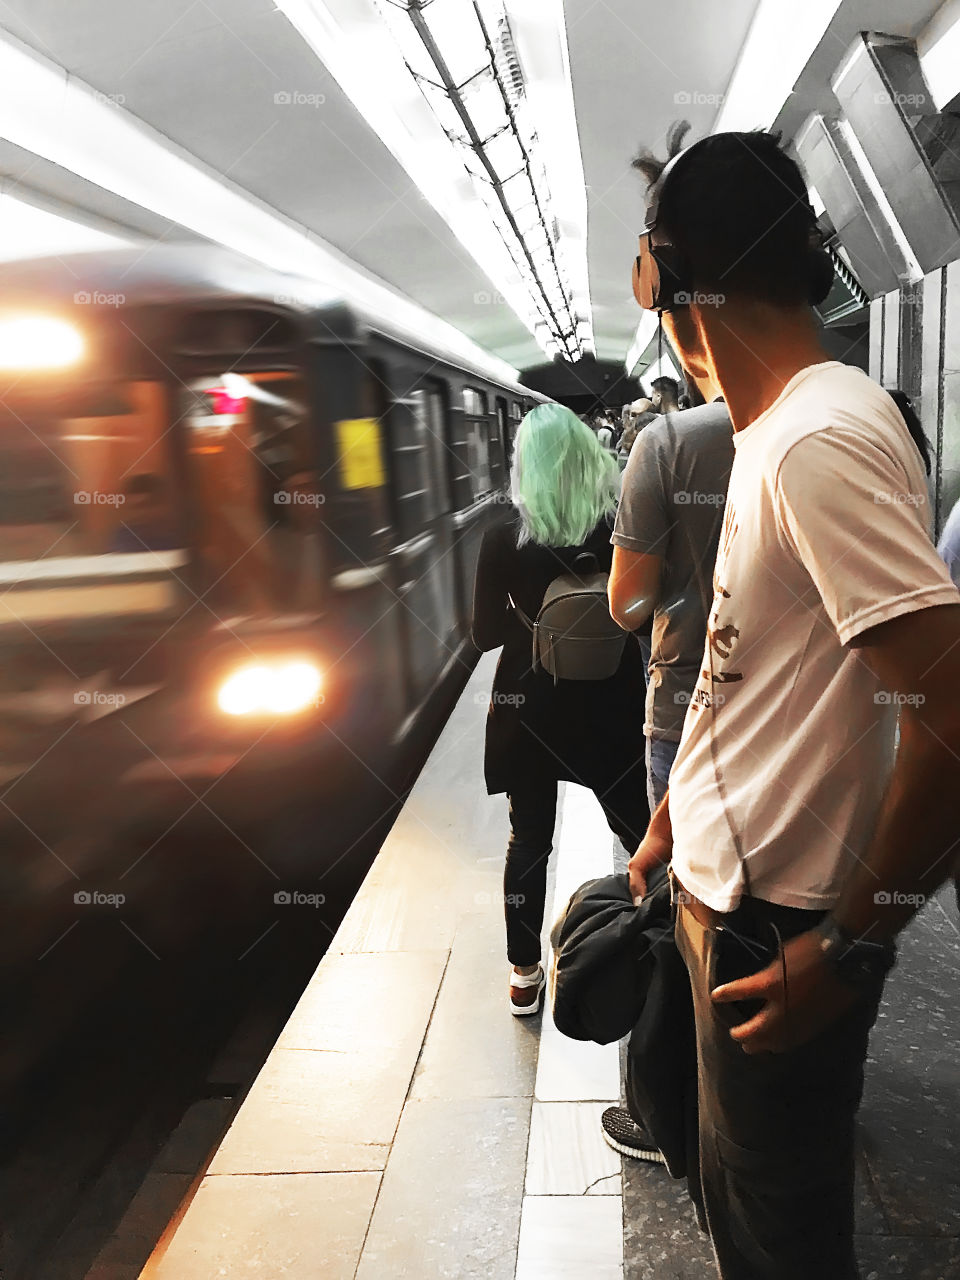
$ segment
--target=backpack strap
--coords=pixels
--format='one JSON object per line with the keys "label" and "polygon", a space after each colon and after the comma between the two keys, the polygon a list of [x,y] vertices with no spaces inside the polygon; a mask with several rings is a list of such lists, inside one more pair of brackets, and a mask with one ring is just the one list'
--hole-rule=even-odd
{"label": "backpack strap", "polygon": [[535,633],[535,624],[515,601],[512,596],[508,592],[508,598],[510,606],[526,629],[532,633]]}

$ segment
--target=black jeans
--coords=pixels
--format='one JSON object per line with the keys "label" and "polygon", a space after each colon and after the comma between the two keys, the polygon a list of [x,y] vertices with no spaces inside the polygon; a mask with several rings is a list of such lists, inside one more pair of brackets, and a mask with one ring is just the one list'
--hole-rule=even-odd
{"label": "black jeans", "polygon": [[[529,779],[515,786],[508,795],[511,832],[508,843],[504,875],[504,902],[508,959],[515,966],[533,966],[541,960],[540,938],[544,916],[548,862],[556,819],[558,784],[554,779]],[[646,831],[649,818],[643,761],[606,788],[592,787],[610,828],[632,855]]]}
{"label": "black jeans", "polygon": [[[854,1253],[854,1123],[862,1091],[869,1032],[876,1018],[883,983],[812,1041],[787,1053],[747,1055],[729,1035],[729,1023],[709,999],[715,980],[719,932],[703,927],[683,904],[678,909],[676,939],[691,979],[697,1036],[701,1181],[708,1225],[722,1280],[856,1280],[859,1274]],[[725,918],[724,926],[750,941],[770,944],[774,922],[785,940],[815,925],[822,913],[781,907],[755,899],[744,899],[740,907]]]}

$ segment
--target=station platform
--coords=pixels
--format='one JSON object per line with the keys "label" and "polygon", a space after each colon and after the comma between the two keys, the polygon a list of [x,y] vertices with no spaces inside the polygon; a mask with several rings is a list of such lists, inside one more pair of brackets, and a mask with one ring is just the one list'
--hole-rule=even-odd
{"label": "station platform", "polygon": [[[661,1166],[620,1159],[601,1139],[599,1113],[622,1096],[621,1048],[570,1042],[556,1031],[549,1013],[520,1020],[509,1015],[501,901],[507,811],[503,797],[487,797],[481,784],[483,727],[495,655],[483,656],[346,917],[213,1159],[142,1273],[143,1280],[386,1280],[407,1276],[422,1280],[704,1280],[716,1272],[684,1190]],[[960,1280],[960,1119],[955,1104],[960,1042],[960,933],[953,895],[944,893],[910,927],[873,1039],[860,1127],[859,1248],[864,1279]],[[565,786],[552,860],[546,927],[579,883],[623,865],[593,796],[579,787]]]}

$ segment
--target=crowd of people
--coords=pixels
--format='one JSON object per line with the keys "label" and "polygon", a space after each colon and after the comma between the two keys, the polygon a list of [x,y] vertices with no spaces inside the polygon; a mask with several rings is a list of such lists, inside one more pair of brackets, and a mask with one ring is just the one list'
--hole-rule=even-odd
{"label": "crowd of people", "polygon": [[[485,767],[487,790],[508,796],[510,825],[504,880],[510,1010],[519,1017],[537,1012],[546,980],[540,943],[559,782],[591,787],[629,856],[624,911],[640,911],[667,874],[682,988],[667,1011],[690,1058],[688,1183],[723,1280],[854,1280],[854,1130],[869,1040],[901,930],[956,868],[955,793],[960,780],[960,595],[932,540],[926,442],[909,402],[825,353],[812,305],[824,297],[831,275],[801,172],[770,133],[718,134],[687,147],[677,127],[664,160],[644,152],[634,164],[648,184],[646,218],[633,271],[634,297],[657,313],[683,367],[684,385],[662,377],[616,418],[605,410],[587,423],[557,404],[530,411],[515,436],[509,517],[484,537],[476,577],[474,639],[480,650],[501,648],[487,723]],[[612,1108],[602,1117],[606,1140],[630,1157],[662,1161],[652,1089],[629,1089],[630,1109]],[[613,995],[632,1004],[636,993],[621,985]]]}

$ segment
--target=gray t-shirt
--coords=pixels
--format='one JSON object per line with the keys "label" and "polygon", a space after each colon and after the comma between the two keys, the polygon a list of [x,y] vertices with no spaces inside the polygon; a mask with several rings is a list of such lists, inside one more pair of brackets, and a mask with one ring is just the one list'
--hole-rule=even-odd
{"label": "gray t-shirt", "polygon": [[644,730],[648,736],[678,741],[703,655],[707,620],[713,596],[713,574],[729,476],[734,456],[731,421],[726,406],[720,401],[660,417],[642,430],[631,452],[624,476],[612,543],[629,550],[663,558],[660,592],[653,618],[650,675]]}

